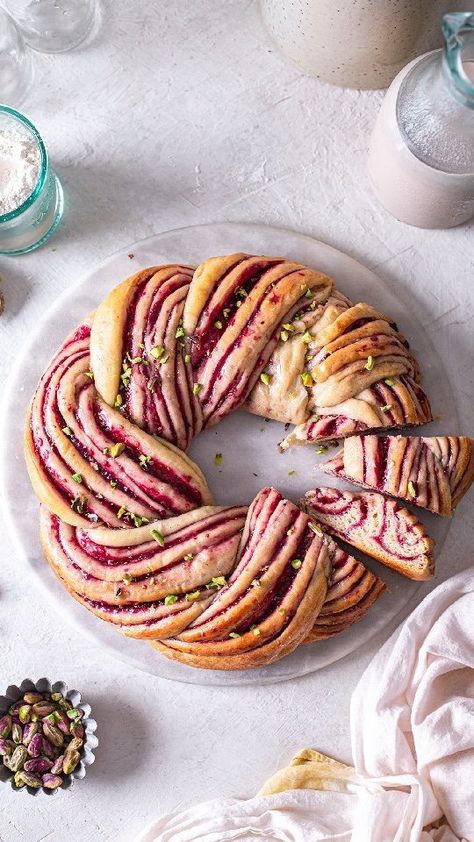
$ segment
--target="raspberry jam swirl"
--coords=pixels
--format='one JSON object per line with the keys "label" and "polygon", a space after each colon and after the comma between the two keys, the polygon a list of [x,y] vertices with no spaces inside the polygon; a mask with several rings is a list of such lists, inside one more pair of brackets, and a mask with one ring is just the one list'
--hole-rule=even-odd
{"label": "raspberry jam swirl", "polygon": [[119,408],[110,407],[99,395],[95,387],[89,359],[90,322],[86,321],[64,342],[43,375],[33,399],[27,420],[25,449],[28,469],[36,492],[41,501],[68,523],[79,526],[103,524],[112,527],[138,526],[158,517],[165,517],[188,511],[211,500],[203,474],[187,457],[167,442],[152,437],[135,426],[124,417]]}
{"label": "raspberry jam swirl", "polygon": [[354,493],[333,488],[319,488],[308,492],[300,502],[303,508],[333,535],[350,545],[370,555],[382,563],[397,570],[412,579],[426,579],[431,577],[434,571],[434,566],[432,554],[433,542],[427,535],[423,526],[410,511],[399,506],[394,500],[388,499],[375,492]]}
{"label": "raspberry jam swirl", "polygon": [[189,266],[171,265],[142,270],[112,290],[95,313],[91,337],[91,363],[97,389],[106,402],[113,406],[119,403],[124,416],[149,433],[160,436],[184,450],[202,427],[202,419],[199,401],[193,391],[193,383],[189,349],[182,324],[184,305],[194,270]]}

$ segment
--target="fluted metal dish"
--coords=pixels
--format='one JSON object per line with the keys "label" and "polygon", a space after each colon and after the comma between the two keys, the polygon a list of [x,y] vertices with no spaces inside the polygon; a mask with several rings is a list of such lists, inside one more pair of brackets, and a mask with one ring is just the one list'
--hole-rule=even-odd
{"label": "fluted metal dish", "polygon": [[36,682],[26,678],[19,686],[13,685],[8,686],[5,694],[0,696],[0,717],[7,713],[10,706],[21,698],[25,692],[36,691],[40,693],[60,693],[77,709],[81,709],[84,715],[81,721],[85,729],[84,744],[80,752],[81,757],[77,766],[71,774],[65,775],[62,785],[56,789],[48,789],[44,787],[36,788],[27,786],[17,787],[14,783],[14,773],[0,762],[0,781],[10,784],[13,790],[17,792],[25,791],[36,796],[40,791],[49,796],[54,794],[61,789],[70,789],[75,779],[80,780],[85,777],[88,766],[92,765],[95,760],[94,750],[98,747],[98,739],[96,735],[97,723],[91,716],[91,705],[82,702],[80,693],[73,689],[69,690],[65,682],[59,681],[52,683],[46,678],[41,678]]}

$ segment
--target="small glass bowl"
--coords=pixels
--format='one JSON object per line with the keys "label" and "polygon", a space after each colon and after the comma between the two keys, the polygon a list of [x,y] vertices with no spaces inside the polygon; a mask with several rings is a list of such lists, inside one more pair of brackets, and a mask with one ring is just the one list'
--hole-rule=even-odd
{"label": "small glass bowl", "polygon": [[18,207],[0,216],[0,254],[15,255],[26,253],[44,244],[51,236],[59,224],[63,213],[63,191],[58,178],[50,166],[45,146],[39,133],[32,123],[18,111],[5,105],[0,105],[0,128],[11,128],[29,138],[37,144],[40,154],[40,170],[36,185],[29,197]]}
{"label": "small glass bowl", "polygon": [[66,683],[59,681],[52,683],[46,678],[40,678],[37,682],[27,679],[23,680],[20,686],[10,685],[4,695],[0,695],[0,718],[6,713],[11,705],[17,701],[27,692],[36,691],[42,693],[61,693],[74,707],[82,710],[84,715],[81,721],[85,731],[84,744],[81,750],[81,758],[76,768],[71,774],[65,775],[62,785],[56,789],[48,789],[44,787],[36,788],[27,786],[17,787],[14,783],[14,773],[0,762],[0,782],[10,783],[12,788],[16,792],[27,792],[35,796],[42,792],[48,796],[53,795],[60,790],[70,789],[75,779],[81,780],[86,776],[87,767],[93,764],[95,760],[93,750],[97,748],[99,742],[95,732],[97,728],[97,722],[91,716],[91,706],[81,701],[81,694],[75,690],[68,690]]}

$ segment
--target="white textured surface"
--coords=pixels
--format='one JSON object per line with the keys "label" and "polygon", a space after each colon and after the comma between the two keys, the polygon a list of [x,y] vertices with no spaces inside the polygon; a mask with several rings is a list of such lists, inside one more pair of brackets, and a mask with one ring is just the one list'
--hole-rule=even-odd
{"label": "white textured surface", "polygon": [[[25,336],[59,293],[93,263],[115,249],[159,230],[212,220],[260,221],[298,229],[341,248],[372,267],[410,301],[443,355],[453,381],[463,430],[472,434],[474,273],[474,225],[445,232],[412,230],[390,218],[368,195],[364,166],[368,138],[382,94],[337,90],[305,77],[278,55],[261,27],[254,2],[211,0],[169,2],[109,0],[105,8],[105,25],[94,44],[64,56],[35,56],[38,73],[34,97],[24,108],[43,134],[68,196],[67,217],[51,244],[27,257],[0,259],[7,310],[0,320],[2,366],[6,372]],[[360,673],[378,646],[374,643],[344,661],[310,677],[287,684],[255,688],[209,688],[167,683],[127,669],[76,637],[45,612],[29,581],[17,582],[14,552],[4,537],[0,583],[1,687],[29,675],[62,678],[83,691],[98,718],[101,744],[95,766],[82,784],[49,800],[0,790],[0,842],[86,842],[130,838],[130,828],[161,812],[217,795],[251,796],[263,780],[301,746],[309,743],[349,761],[348,700]],[[466,567],[472,560],[474,525],[469,521],[470,501],[464,501],[438,561],[439,578]]]}

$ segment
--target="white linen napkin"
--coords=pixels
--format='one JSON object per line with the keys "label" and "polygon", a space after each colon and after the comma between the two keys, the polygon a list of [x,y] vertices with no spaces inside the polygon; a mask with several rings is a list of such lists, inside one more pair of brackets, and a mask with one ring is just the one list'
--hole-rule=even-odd
{"label": "white linen napkin", "polygon": [[288,769],[275,775],[252,800],[218,799],[157,820],[136,838],[134,842],[253,842],[257,839],[279,842],[454,842],[474,842],[474,567],[441,584],[424,600],[380,650],[361,677],[351,699],[351,736],[355,770],[309,750],[302,752]]}

